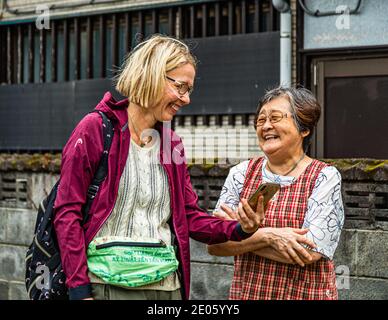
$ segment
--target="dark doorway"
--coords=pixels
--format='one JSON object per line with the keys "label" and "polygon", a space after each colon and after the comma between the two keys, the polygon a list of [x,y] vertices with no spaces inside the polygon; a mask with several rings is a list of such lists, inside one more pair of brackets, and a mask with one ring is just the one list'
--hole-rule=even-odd
{"label": "dark doorway", "polygon": [[314,149],[316,156],[327,158],[365,158],[388,159],[388,58],[368,59],[340,60],[321,60],[315,61],[314,68],[316,74],[314,78],[316,94],[323,107],[322,117],[319,124]]}

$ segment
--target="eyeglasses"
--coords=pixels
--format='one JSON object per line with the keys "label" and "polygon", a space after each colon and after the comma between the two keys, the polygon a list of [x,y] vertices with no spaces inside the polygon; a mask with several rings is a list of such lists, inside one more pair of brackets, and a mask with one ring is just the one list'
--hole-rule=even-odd
{"label": "eyeglasses", "polygon": [[[271,124],[279,122],[284,118],[287,118],[287,113],[284,113],[280,111],[271,111],[268,117]],[[256,124],[257,127],[263,126],[265,124],[267,120],[267,116],[264,114],[260,114],[257,119]]]}
{"label": "eyeglasses", "polygon": [[167,79],[173,82],[174,82],[175,87],[176,87],[179,94],[181,95],[185,95],[186,93],[190,96],[191,95],[193,91],[193,87],[188,85],[187,83],[176,80],[167,76],[166,77]]}

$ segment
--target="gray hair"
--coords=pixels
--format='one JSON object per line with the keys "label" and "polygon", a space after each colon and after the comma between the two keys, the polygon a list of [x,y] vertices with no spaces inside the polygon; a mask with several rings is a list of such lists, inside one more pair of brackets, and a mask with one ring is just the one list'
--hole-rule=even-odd
{"label": "gray hair", "polygon": [[313,133],[321,114],[321,107],[317,100],[311,91],[301,86],[286,87],[278,86],[278,87],[268,90],[260,100],[256,112],[254,124],[255,130],[258,116],[262,107],[275,98],[284,97],[289,101],[291,108],[291,113],[297,128],[300,133],[309,131],[309,135],[304,138],[303,143],[303,150],[306,152],[310,144]]}

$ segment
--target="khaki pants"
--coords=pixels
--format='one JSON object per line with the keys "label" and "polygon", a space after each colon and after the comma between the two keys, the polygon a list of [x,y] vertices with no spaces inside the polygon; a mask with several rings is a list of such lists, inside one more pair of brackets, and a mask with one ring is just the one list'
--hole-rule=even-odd
{"label": "khaki pants", "polygon": [[128,289],[116,286],[111,285],[99,284],[92,283],[92,295],[95,300],[183,300],[179,289],[173,291],[151,290],[138,290]]}

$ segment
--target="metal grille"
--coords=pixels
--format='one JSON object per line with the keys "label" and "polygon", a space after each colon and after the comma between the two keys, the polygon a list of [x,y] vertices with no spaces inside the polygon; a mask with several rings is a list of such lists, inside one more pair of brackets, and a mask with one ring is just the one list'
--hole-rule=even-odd
{"label": "metal grille", "polygon": [[218,1],[204,2],[195,4],[144,10],[122,12],[64,19],[51,20],[49,29],[38,30],[33,23],[0,26],[0,83],[12,84],[29,83],[39,83],[110,77],[114,74],[126,54],[138,43],[153,33],[162,33],[185,39],[190,38],[202,38],[218,36],[275,31],[279,30],[279,14],[273,9],[270,0],[261,0],[245,1]]}
{"label": "metal grille", "polygon": [[210,177],[206,176],[205,178],[192,178],[191,180],[194,188],[198,196],[198,203],[200,207],[208,211],[212,211],[215,207],[221,192],[222,187],[225,180],[224,178],[218,178]]}
{"label": "metal grille", "polygon": [[[279,32],[249,34],[200,39],[194,40],[198,45],[195,49],[196,56],[202,61],[197,74],[196,89],[191,97],[192,101],[189,108],[182,108],[177,121],[190,122],[197,127],[200,119],[206,130],[202,132],[197,128],[199,134],[216,132],[217,137],[223,131],[243,137],[251,136],[249,143],[256,151],[254,127],[249,124],[249,118],[255,111],[258,97],[264,93],[265,89],[274,84],[278,80],[279,60]],[[85,114],[93,109],[103,92],[110,91],[118,99],[122,98],[114,90],[111,79],[99,78],[43,83],[35,83],[0,86],[0,151],[56,151],[62,149],[72,129]],[[240,141],[233,137],[235,149],[245,150]],[[186,133],[193,130],[188,127],[176,126],[179,132]],[[242,126],[234,126],[238,122]]]}
{"label": "metal grille", "polygon": [[388,184],[366,183],[357,182],[359,183],[344,182],[342,192],[344,205],[346,209],[346,224],[350,227],[359,227],[361,226],[366,227],[375,223],[388,227]]}
{"label": "metal grille", "polygon": [[23,173],[17,173],[12,172],[8,173],[0,173],[0,206],[4,207],[19,208],[28,208],[27,197],[27,191],[28,175]]}

